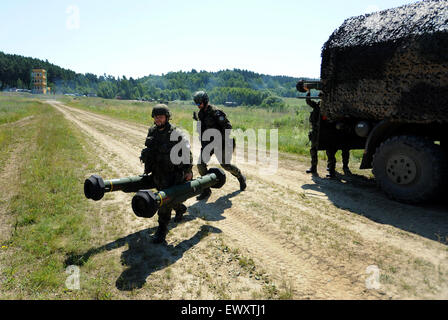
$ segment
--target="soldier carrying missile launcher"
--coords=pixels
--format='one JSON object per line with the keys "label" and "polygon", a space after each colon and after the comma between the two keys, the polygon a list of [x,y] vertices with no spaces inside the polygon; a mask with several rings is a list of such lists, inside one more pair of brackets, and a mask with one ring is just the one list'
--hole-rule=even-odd
{"label": "soldier carrying missile launcher", "polygon": [[[132,209],[137,216],[143,218],[151,218],[158,212],[158,228],[153,239],[153,243],[164,243],[166,237],[172,209],[176,211],[175,221],[180,222],[187,208],[182,202],[197,195],[210,188],[220,188],[226,183],[226,176],[222,169],[212,168],[193,181],[191,148],[188,139],[182,131],[169,123],[171,113],[166,105],[153,107],[152,116],[154,120],[154,126],[150,127],[148,133],[145,144],[146,148],[142,150],[140,160],[145,164],[144,175],[108,180],[103,180],[99,175],[93,175],[84,181],[84,193],[87,199],[98,201],[102,199],[105,193],[119,191],[129,193],[137,192],[132,199]],[[153,192],[154,187],[158,192]]]}
{"label": "soldier carrying missile launcher", "polygon": [[[193,176],[192,169],[192,156],[188,140],[182,132],[177,128],[169,123],[171,116],[168,107],[161,105],[153,108],[152,115],[155,125],[149,128],[145,144],[146,148],[142,150],[140,159],[145,165],[145,172],[153,182],[157,190],[168,188],[191,180]],[[171,212],[173,208],[176,213],[174,221],[179,222],[186,211],[186,206],[180,202],[173,205],[161,207],[158,211],[158,221],[159,225],[153,240],[154,243],[160,243],[164,242],[168,229],[168,224],[171,218]],[[179,154],[184,161],[176,165],[171,157],[173,147],[180,142],[183,148],[179,148],[179,153],[190,153],[188,154]],[[179,138],[177,141],[171,141],[173,135]]]}
{"label": "soldier carrying missile launcher", "polygon": [[[212,168],[196,179],[192,181],[192,155],[189,141],[182,131],[169,123],[171,115],[169,109],[165,106],[156,106],[152,112],[155,125],[149,129],[145,145],[147,146],[142,151],[140,158],[145,165],[144,174],[137,176],[106,180],[95,174],[84,181],[84,193],[87,199],[98,201],[102,199],[106,193],[120,191],[127,193],[136,193],[132,199],[132,209],[139,218],[152,218],[157,212],[159,225],[153,240],[154,244],[164,242],[168,230],[167,226],[171,218],[172,209],[176,211],[175,222],[180,221],[187,208],[182,202],[201,193],[206,189],[213,188],[220,189],[226,182],[226,176],[223,170],[216,168]],[[157,192],[151,191],[156,188]]]}

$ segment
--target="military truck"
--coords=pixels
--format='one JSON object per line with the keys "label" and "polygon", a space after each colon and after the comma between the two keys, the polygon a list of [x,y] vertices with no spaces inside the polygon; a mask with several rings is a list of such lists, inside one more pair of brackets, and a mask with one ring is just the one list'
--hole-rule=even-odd
{"label": "military truck", "polygon": [[319,86],[321,90],[321,115],[334,125],[334,132],[321,132],[319,136],[319,149],[324,150],[329,143],[338,148],[364,149],[360,169],[371,169],[380,188],[390,197],[396,200],[409,203],[420,203],[436,199],[444,194],[447,178],[448,122],[448,0],[430,0],[416,3],[347,19],[330,37],[322,48],[321,78]]}

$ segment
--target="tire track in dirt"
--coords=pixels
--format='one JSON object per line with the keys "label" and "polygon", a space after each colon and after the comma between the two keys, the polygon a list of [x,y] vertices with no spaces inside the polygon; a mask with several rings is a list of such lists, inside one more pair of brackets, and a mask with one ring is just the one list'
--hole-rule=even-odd
{"label": "tire track in dirt", "polygon": [[223,230],[227,236],[234,240],[237,246],[245,248],[250,256],[261,266],[275,275],[277,281],[292,285],[292,289],[296,297],[302,298],[325,299],[355,299],[366,298],[375,296],[367,292],[361,278],[362,270],[356,273],[349,273],[340,269],[335,265],[313,253],[313,251],[302,243],[294,243],[287,239],[283,239],[278,233],[267,230],[266,225],[249,216],[246,211],[233,207],[226,212],[226,218],[216,223],[217,227]]}

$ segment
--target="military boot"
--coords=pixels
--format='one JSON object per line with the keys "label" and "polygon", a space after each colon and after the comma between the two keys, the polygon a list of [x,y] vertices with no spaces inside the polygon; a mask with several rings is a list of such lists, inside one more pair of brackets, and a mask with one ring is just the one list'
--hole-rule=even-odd
{"label": "military boot", "polygon": [[309,174],[316,174],[317,172],[317,166],[313,165],[308,169],[307,168],[306,173]]}
{"label": "military boot", "polygon": [[344,174],[349,175],[351,175],[352,174],[348,166],[343,166],[343,170]]}
{"label": "military boot", "polygon": [[175,215],[174,222],[178,222],[182,221],[183,215],[187,210],[187,208],[186,206],[182,204],[176,211],[175,209],[176,214]]}
{"label": "military boot", "polygon": [[348,166],[350,158],[350,151],[346,149],[343,149],[342,152],[342,158],[343,170],[344,174],[349,175],[351,175],[351,172]]}
{"label": "military boot", "polygon": [[328,170],[328,174],[325,176],[328,178],[333,178],[335,177],[335,173],[336,173],[334,168],[328,168],[330,169],[326,169]]}
{"label": "military boot", "polygon": [[166,236],[166,235],[168,232],[168,230],[166,226],[159,225],[159,226],[155,234],[153,239],[153,243],[158,244],[165,242]]}
{"label": "military boot", "polygon": [[247,185],[246,184],[246,178],[245,176],[241,174],[238,178],[238,180],[240,184],[240,190],[243,191],[245,190]]}
{"label": "military boot", "polygon": [[209,188],[205,188],[207,189],[204,189],[200,195],[195,199],[199,200],[207,199],[209,198],[211,194],[211,189]]}

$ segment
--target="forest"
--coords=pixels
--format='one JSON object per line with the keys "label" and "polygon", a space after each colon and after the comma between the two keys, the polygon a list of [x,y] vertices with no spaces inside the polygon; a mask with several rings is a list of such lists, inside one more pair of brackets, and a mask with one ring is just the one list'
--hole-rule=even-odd
{"label": "forest", "polygon": [[[285,76],[276,76],[261,74],[250,71],[237,69],[212,72],[191,70],[185,71],[170,72],[160,75],[150,75],[136,79],[124,77],[116,77],[105,74],[98,76],[91,73],[82,74],[60,67],[49,62],[34,58],[0,52],[0,91],[12,88],[25,89],[31,89],[31,68],[42,68],[47,70],[48,86],[54,94],[77,94],[84,95],[95,94],[100,97],[112,99],[116,98],[126,100],[157,100],[161,101],[190,100],[194,92],[198,90],[206,90],[214,104],[223,104],[231,102],[235,105],[260,106],[268,97],[294,97],[298,95],[295,86],[299,78]],[[300,78],[307,80],[310,78]]]}

